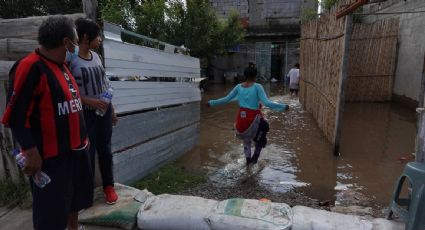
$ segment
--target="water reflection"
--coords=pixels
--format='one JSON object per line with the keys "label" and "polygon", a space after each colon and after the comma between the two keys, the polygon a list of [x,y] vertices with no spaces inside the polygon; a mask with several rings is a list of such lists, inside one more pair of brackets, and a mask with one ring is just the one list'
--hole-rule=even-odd
{"label": "water reflection", "polygon": [[276,193],[284,194],[290,192],[302,193],[317,200],[335,200],[339,204],[351,199],[357,200],[364,205],[386,205],[390,198],[395,180],[401,172],[404,166],[396,160],[398,156],[413,152],[414,148],[415,124],[415,116],[414,111],[401,105],[385,103],[348,103],[345,107],[341,144],[341,157],[337,158],[333,157],[331,146],[324,137],[309,114],[303,110],[298,100],[287,95],[281,85],[276,84],[264,86],[272,100],[286,103],[290,106],[290,110],[284,113],[263,109],[264,116],[269,121],[271,128],[269,135],[268,145],[263,151],[258,165],[252,169],[246,170],[241,142],[235,138],[232,129],[237,109],[236,103],[220,107],[206,108],[204,104],[207,100],[224,96],[233,86],[214,86],[204,93],[201,114],[201,140],[199,146],[181,158],[179,162],[189,170],[206,170],[210,182],[215,186],[232,187],[245,180],[249,180],[261,187]]}

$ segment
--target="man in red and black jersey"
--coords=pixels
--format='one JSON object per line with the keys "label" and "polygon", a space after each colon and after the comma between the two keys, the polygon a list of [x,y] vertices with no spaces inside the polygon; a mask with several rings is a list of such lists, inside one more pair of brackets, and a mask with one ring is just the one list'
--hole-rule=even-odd
{"label": "man in red and black jersey", "polygon": [[10,86],[8,94],[8,103],[2,122],[9,127],[27,159],[23,169],[24,173],[30,176],[41,170],[51,178],[51,182],[43,188],[35,187],[31,179],[33,199],[33,221],[34,229],[51,230],[78,229],[78,211],[90,207],[93,199],[93,180],[91,166],[87,149],[88,141],[83,114],[83,110],[78,86],[68,68],[64,63],[67,50],[74,49],[78,39],[74,24],[71,19],[64,16],[52,16],[42,23],[39,29],[38,40],[41,46],[33,52],[16,63],[10,72]]}

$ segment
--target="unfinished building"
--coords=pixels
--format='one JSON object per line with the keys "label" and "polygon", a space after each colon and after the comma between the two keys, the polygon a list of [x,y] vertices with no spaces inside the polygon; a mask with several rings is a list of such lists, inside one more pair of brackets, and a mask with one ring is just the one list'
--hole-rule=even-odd
{"label": "unfinished building", "polygon": [[245,41],[237,46],[230,50],[229,55],[217,58],[211,63],[210,76],[215,76],[211,79],[215,82],[223,82],[226,76],[230,76],[241,75],[250,61],[256,63],[260,76],[266,79],[274,78],[281,79],[298,60],[299,56],[299,47],[300,27],[301,17],[306,10],[315,10],[317,5],[315,0],[209,0],[219,17],[224,18],[228,16],[233,12],[237,12],[243,25],[246,29],[246,34]]}

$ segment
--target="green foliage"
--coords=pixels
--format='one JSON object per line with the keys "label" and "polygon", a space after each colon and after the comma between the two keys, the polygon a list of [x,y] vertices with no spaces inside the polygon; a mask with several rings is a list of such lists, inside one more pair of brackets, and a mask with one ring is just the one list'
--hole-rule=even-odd
{"label": "green foliage", "polygon": [[363,6],[362,6],[358,8],[354,11],[353,16],[353,22],[356,23],[362,23],[362,20],[363,16],[358,14],[364,13],[363,12]]}
{"label": "green foliage", "polygon": [[165,14],[166,6],[164,0],[153,0],[145,2],[143,5],[137,5],[134,9],[136,24],[136,32],[156,39],[163,40],[165,35],[165,31],[164,30],[166,22],[165,21]]}
{"label": "green foliage", "polygon": [[317,19],[318,17],[317,9],[307,8],[302,10],[301,19],[301,23],[303,23],[308,22],[308,21]]}
{"label": "green foliage", "polygon": [[16,184],[9,180],[3,180],[5,181],[0,181],[0,206],[17,205],[22,205],[26,207],[29,206],[31,197],[30,191],[30,187],[28,182],[24,181],[20,183]]}
{"label": "green foliage", "polygon": [[172,44],[180,45],[185,44],[185,24],[184,26],[187,11],[185,6],[182,0],[168,1],[169,8],[168,6],[165,10],[167,17],[167,22],[165,23],[164,34],[165,35],[164,40]]}
{"label": "green foliage", "polygon": [[[220,40],[219,36],[221,31],[220,24],[215,13],[207,1],[203,0],[187,0],[187,9],[183,24],[183,28],[185,32],[185,46],[189,47],[192,55],[199,57],[203,57],[207,56],[212,53],[214,53],[216,45],[220,45]],[[221,48],[217,47],[217,51]]]}
{"label": "green foliage", "polygon": [[339,2],[341,0],[322,0],[321,5],[323,7],[321,8],[325,10],[329,10]]}
{"label": "green foliage", "polygon": [[[340,2],[340,0],[321,0],[321,5],[323,10],[325,11],[329,11],[329,10]],[[354,11],[353,20],[354,23],[360,23],[362,19],[361,15],[357,15],[358,13],[362,13],[363,11],[363,6],[361,6]]]}
{"label": "green foliage", "polygon": [[169,164],[164,166],[157,171],[149,175],[145,178],[135,184],[134,187],[141,189],[147,189],[151,192],[157,195],[164,193],[176,193],[190,187],[193,187],[199,184],[206,182],[205,176],[193,175],[189,174],[180,167],[173,164]]}
{"label": "green foliage", "polygon": [[[102,0],[108,4],[103,4],[102,9],[102,14],[104,19],[111,22],[122,25],[124,28],[132,30],[144,35],[178,46],[183,45],[190,49],[192,56],[203,58],[209,58],[215,55],[224,53],[229,48],[241,42],[244,36],[244,30],[241,25],[237,14],[233,13],[225,20],[222,21],[218,19],[208,0],[187,0],[185,5],[184,0],[161,0],[139,1],[131,3],[131,0]],[[135,40],[136,44],[143,43],[137,39],[125,38],[131,40]],[[134,28],[127,23],[134,20]],[[128,17],[124,13],[129,15]]]}
{"label": "green foliage", "polygon": [[130,30],[134,29],[135,25],[134,24],[133,17],[133,13],[130,2],[127,0],[102,0],[98,2],[101,10],[101,14],[104,20],[115,23],[120,25],[124,28]]}
{"label": "green foliage", "polygon": [[237,12],[231,12],[226,22],[222,23],[221,28],[222,26],[222,32],[221,30],[220,36],[222,39],[224,49],[227,49],[235,46],[243,41],[245,34],[244,35],[244,30],[239,20],[239,16]]}
{"label": "green foliage", "polygon": [[82,0],[0,0],[0,18],[19,18],[33,16],[37,16],[59,14],[68,14],[73,13],[82,12]]}

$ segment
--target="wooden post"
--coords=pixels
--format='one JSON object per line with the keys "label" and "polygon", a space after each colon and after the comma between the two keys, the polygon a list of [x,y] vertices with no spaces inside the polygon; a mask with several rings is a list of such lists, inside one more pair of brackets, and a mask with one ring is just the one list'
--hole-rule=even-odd
{"label": "wooden post", "polygon": [[340,76],[338,97],[336,107],[337,105],[337,112],[335,122],[334,136],[333,149],[333,153],[336,157],[340,155],[339,151],[340,147],[341,132],[342,126],[343,116],[345,100],[345,84],[348,74],[349,45],[352,32],[353,25],[352,18],[352,14],[345,16],[345,26],[344,39],[343,50],[344,50],[342,58],[343,58],[342,62],[342,66]]}
{"label": "wooden post", "polygon": [[[12,135],[10,130],[5,128],[1,123],[0,126],[0,180],[10,180],[17,183],[22,179],[20,171],[17,166],[13,158],[9,154],[13,147],[13,142]],[[0,117],[2,117],[6,106],[7,85],[9,69],[13,66],[14,62],[12,61],[0,61]]]}
{"label": "wooden post", "polygon": [[424,59],[423,70],[421,84],[421,89],[419,99],[419,104],[417,110],[416,110],[418,114],[417,129],[416,144],[415,148],[416,156],[416,161],[419,162],[425,163],[425,123],[424,125],[425,119],[425,111],[424,107],[425,95],[425,56]]}
{"label": "wooden post", "polygon": [[98,20],[99,11],[98,10],[98,4],[97,0],[82,0],[83,6],[83,11],[86,15],[86,16],[92,20],[97,22]]}

